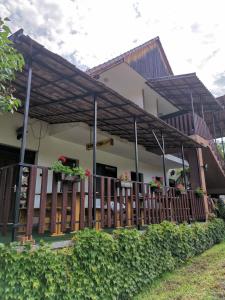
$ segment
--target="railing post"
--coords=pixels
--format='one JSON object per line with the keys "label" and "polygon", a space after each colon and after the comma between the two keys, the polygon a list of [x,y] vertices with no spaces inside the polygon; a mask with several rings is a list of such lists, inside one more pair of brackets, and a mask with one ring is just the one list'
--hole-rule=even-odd
{"label": "railing post", "polygon": [[26,144],[27,137],[28,119],[29,115],[30,99],[31,88],[32,76],[32,65],[31,58],[28,64],[28,74],[27,85],[26,96],[24,112],[23,123],[23,131],[21,144],[20,153],[19,173],[18,177],[18,181],[17,185],[15,202],[14,213],[14,221],[12,229],[12,241],[15,241],[16,237],[16,230],[18,226],[19,220],[19,213],[20,199],[22,183],[23,169],[24,160],[25,156]]}
{"label": "railing post", "polygon": [[96,163],[97,139],[97,98],[95,94],[93,96],[94,114],[94,118],[93,123],[94,121],[93,128],[93,205],[92,209],[93,227],[95,227],[96,221],[96,178]]}

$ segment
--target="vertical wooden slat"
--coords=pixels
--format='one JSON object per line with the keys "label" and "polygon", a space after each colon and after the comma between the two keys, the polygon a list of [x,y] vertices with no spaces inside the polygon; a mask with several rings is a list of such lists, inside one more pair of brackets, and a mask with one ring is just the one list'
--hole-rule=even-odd
{"label": "vertical wooden slat", "polygon": [[84,228],[85,220],[85,181],[83,178],[80,183],[80,229],[83,229]]}
{"label": "vertical wooden slat", "polygon": [[104,228],[105,224],[105,210],[104,205],[105,207],[105,200],[104,202],[105,196],[105,179],[102,175],[101,180],[101,184],[100,182],[101,186],[101,228]]}
{"label": "vertical wooden slat", "polygon": [[27,212],[27,218],[26,235],[28,236],[32,235],[33,220],[34,206],[35,195],[36,181],[37,170],[37,166],[32,166],[30,169],[29,180],[28,189],[28,193]]}
{"label": "vertical wooden slat", "polygon": [[130,195],[131,209],[131,224],[133,227],[134,223],[134,199],[133,190],[133,186],[130,191]]}
{"label": "vertical wooden slat", "polygon": [[48,168],[42,168],[42,173],[41,186],[40,203],[40,212],[39,223],[38,232],[39,234],[43,234],[45,229],[45,221],[46,211],[47,193],[48,175]]}
{"label": "vertical wooden slat", "polygon": [[66,181],[63,182],[62,191],[62,210],[61,227],[61,231],[64,232],[66,231],[67,223],[67,211],[68,195],[68,182]]}
{"label": "vertical wooden slat", "polygon": [[76,211],[77,207],[76,209],[77,193],[77,189],[78,183],[74,182],[73,182],[72,186],[72,190],[71,207],[71,222],[70,227],[71,225],[71,231],[75,231],[76,229]]}
{"label": "vertical wooden slat", "polygon": [[107,180],[107,227],[110,228],[111,226],[111,178],[108,177]]}
{"label": "vertical wooden slat", "polygon": [[129,210],[128,205],[128,190],[129,189],[125,188],[125,210],[126,222],[126,226],[130,225],[129,224],[129,217],[128,208]]}
{"label": "vertical wooden slat", "polygon": [[120,226],[122,227],[124,225],[123,214],[123,197],[122,192],[123,190],[121,186],[119,188],[119,194],[120,208]]}
{"label": "vertical wooden slat", "polygon": [[93,183],[92,176],[89,176],[88,179],[88,227],[92,227],[92,221],[93,223],[92,217],[92,213],[93,197]]}
{"label": "vertical wooden slat", "polygon": [[142,189],[143,203],[144,217],[144,224],[147,224],[147,217],[146,202],[146,196],[145,189],[145,185],[143,182],[141,185]]}
{"label": "vertical wooden slat", "polygon": [[151,215],[150,200],[150,187],[148,183],[146,187],[147,189],[146,193],[147,192],[146,196],[147,198],[147,209],[148,213],[147,224],[149,225],[151,222],[151,217],[150,213]]}
{"label": "vertical wooden slat", "polygon": [[117,227],[118,217],[118,210],[117,206],[118,208],[117,199],[117,187],[116,180],[115,178],[113,182],[114,186],[114,225],[115,229]]}
{"label": "vertical wooden slat", "polygon": [[56,231],[56,222],[57,204],[57,192],[58,182],[56,180],[56,175],[57,174],[53,173],[52,184],[52,198],[51,209],[51,213],[50,230],[51,234],[54,234]]}
{"label": "vertical wooden slat", "polygon": [[5,187],[5,201],[3,217],[3,221],[2,234],[5,235],[6,235],[7,231],[7,225],[9,217],[10,210],[11,198],[13,190],[13,171],[14,171],[13,167],[11,167],[7,169],[7,178]]}
{"label": "vertical wooden slat", "polygon": [[138,222],[140,221],[139,218],[140,218],[139,213],[140,215],[139,204],[138,190],[138,186],[137,182],[134,183],[135,189],[135,208],[136,220],[136,224],[138,227],[140,223]]}
{"label": "vertical wooden slat", "polygon": [[7,169],[5,168],[1,170],[0,185],[0,221],[3,222],[4,214],[5,197],[6,178],[7,173]]}

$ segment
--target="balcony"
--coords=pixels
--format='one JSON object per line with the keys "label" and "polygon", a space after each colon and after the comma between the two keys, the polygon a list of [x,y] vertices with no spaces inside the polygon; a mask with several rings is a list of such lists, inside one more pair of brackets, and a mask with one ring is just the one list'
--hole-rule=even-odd
{"label": "balcony", "polygon": [[214,169],[214,164],[213,166],[212,161],[213,157],[214,159],[221,170],[224,176],[225,176],[225,163],[223,158],[221,154],[218,150],[217,145],[206,123],[201,117],[196,114],[193,114],[189,112],[190,113],[177,114],[173,114],[162,117],[163,120],[170,125],[176,128],[187,135],[190,136],[196,135],[204,139],[203,141],[205,140],[204,144],[209,151],[207,151],[211,153],[205,153],[206,161],[208,160],[207,164],[210,164]]}
{"label": "balcony", "polygon": [[[163,187],[159,192],[152,192],[149,183],[137,182],[128,182],[129,184],[123,185],[120,179],[108,177],[97,176],[97,186],[95,211],[93,215],[93,176],[88,177],[78,182],[70,182],[61,180],[57,180],[57,173],[53,173],[51,169],[35,165],[31,165],[23,164],[22,188],[20,193],[19,214],[19,222],[16,226],[17,235],[24,235],[31,237],[34,233],[39,235],[48,234],[53,236],[76,231],[88,227],[94,227],[97,229],[103,229],[138,226],[139,227],[150,224],[159,223],[165,220],[173,221],[178,223],[186,221],[205,221],[205,215],[204,198],[198,198],[193,191],[189,190],[179,195],[174,188],[168,187]],[[16,185],[19,167],[18,165],[0,168],[0,206],[1,210],[0,219],[1,230],[3,235],[7,235],[10,227],[15,225],[14,220]]]}

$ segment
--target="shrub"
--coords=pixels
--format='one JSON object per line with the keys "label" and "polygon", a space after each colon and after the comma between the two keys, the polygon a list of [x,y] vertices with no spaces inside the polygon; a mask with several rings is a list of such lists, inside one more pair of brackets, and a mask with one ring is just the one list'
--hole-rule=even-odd
{"label": "shrub", "polygon": [[127,229],[115,230],[112,235],[104,232],[87,229],[77,232],[74,237],[74,246],[63,250],[55,251],[50,250],[47,245],[41,245],[37,250],[33,251],[27,248],[22,252],[18,252],[14,244],[8,246],[0,245],[0,297],[5,300],[40,299],[62,300],[91,299],[101,300],[114,299],[129,299],[145,285],[150,283],[164,272],[171,270],[177,265],[198,254],[224,239],[225,233],[225,223],[219,218],[206,223],[199,223],[190,225],[184,224],[178,226],[169,222],[164,222],[159,225],[150,225],[144,233],[140,232],[134,229]]}

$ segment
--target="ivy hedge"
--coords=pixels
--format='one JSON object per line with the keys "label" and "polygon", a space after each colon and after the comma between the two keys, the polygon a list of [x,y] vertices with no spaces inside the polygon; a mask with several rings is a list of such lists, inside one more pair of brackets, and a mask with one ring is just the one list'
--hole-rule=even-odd
{"label": "ivy hedge", "polygon": [[75,243],[73,247],[57,251],[51,251],[47,245],[41,245],[39,249],[33,251],[27,246],[23,252],[18,252],[15,244],[8,246],[0,245],[0,299],[9,300],[32,300],[49,299],[53,300],[86,299],[130,299],[145,285],[150,283],[162,273],[173,269],[178,265],[190,258],[199,254],[225,238],[225,222],[220,219],[215,219],[206,223],[198,223],[190,225],[184,224],[178,226],[169,222],[164,222],[158,225],[150,225],[143,234],[134,229],[115,230],[111,235],[104,232],[87,229],[76,233],[74,237]]}

